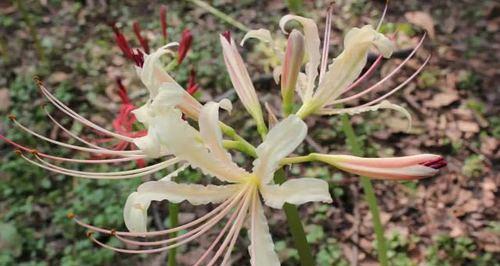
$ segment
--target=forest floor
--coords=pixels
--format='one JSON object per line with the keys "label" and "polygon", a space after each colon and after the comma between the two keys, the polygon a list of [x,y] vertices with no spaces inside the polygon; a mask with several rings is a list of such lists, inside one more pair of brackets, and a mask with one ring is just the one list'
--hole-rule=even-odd
{"label": "forest floor", "polygon": [[[421,65],[427,55],[432,54],[430,62],[419,77],[389,99],[406,107],[413,115],[413,128],[407,132],[405,119],[391,111],[371,112],[353,116],[351,120],[367,156],[385,157],[424,153],[442,154],[449,164],[438,176],[420,181],[400,182],[378,181],[374,183],[389,246],[389,255],[392,265],[500,265],[500,167],[500,85],[500,5],[494,1],[425,1],[391,1],[382,32],[392,35],[401,54],[416,45],[425,30],[428,34],[424,46],[399,74],[384,85],[388,90],[406,79]],[[40,95],[32,79],[37,74],[57,97],[84,116],[99,124],[110,125],[120,106],[114,79],[120,75],[135,104],[143,103],[145,93],[131,63],[126,60],[114,42],[109,22],[114,22],[133,40],[132,22],[139,21],[151,47],[159,47],[163,42],[157,1],[140,4],[136,1],[35,1],[0,2],[0,134],[38,150],[64,156],[75,156],[70,151],[57,149],[23,133],[12,126],[6,115],[15,114],[20,122],[47,136],[71,142],[66,134],[50,123],[41,106],[47,103]],[[14,153],[11,146],[0,143],[0,265],[165,265],[166,254],[139,256],[117,254],[94,246],[85,236],[85,231],[65,217],[68,212],[76,213],[92,224],[109,228],[123,228],[122,208],[126,198],[143,181],[158,177],[121,181],[93,181],[62,176],[32,167]],[[358,178],[318,164],[293,166],[288,172],[292,176],[320,177],[331,183],[334,205],[306,204],[299,208],[318,265],[377,265],[371,217]],[[186,84],[191,69],[195,69],[200,89],[196,96],[203,102],[224,95],[236,101],[224,66],[217,34],[230,29],[238,41],[245,33],[188,1],[168,1],[169,37],[178,41],[183,29],[190,28],[194,37],[193,46],[184,64],[174,75],[181,84]],[[214,6],[252,29],[267,28],[279,35],[278,20],[289,11],[283,1],[211,1]],[[341,50],[343,37],[348,28],[377,23],[385,1],[343,0],[335,3],[331,44],[332,54],[337,55]],[[306,120],[311,129],[306,143],[299,148],[298,153],[323,152],[349,153],[338,117],[316,117]],[[266,57],[266,47],[253,42],[242,50],[262,101],[278,110],[279,88],[273,83],[270,71],[273,61]],[[266,210],[276,248],[284,265],[298,265],[298,256],[290,237],[283,211]],[[213,240],[215,231],[195,243],[180,248],[178,258],[180,265],[190,265]],[[314,19],[323,33],[325,12],[330,1],[306,1],[297,11]],[[230,116],[221,117],[249,139],[258,135],[243,113],[236,111]],[[234,264],[247,264],[248,237],[240,237],[233,253]],[[405,58],[396,56],[385,61],[369,83],[373,83],[396,67]],[[207,208],[181,204],[180,221],[186,221],[206,212]],[[51,112],[62,123],[80,134],[92,136],[90,132],[52,108]],[[167,205],[163,202],[153,205],[154,216],[168,217]],[[192,182],[209,182],[192,169],[182,175]],[[107,171],[111,167],[97,166],[84,169]],[[236,156],[243,166],[251,166],[240,156]],[[116,239],[102,238],[106,242],[116,245]],[[376,92],[367,96],[364,101],[382,93]],[[160,218],[157,227],[167,226]],[[237,103],[235,110],[243,110]]]}

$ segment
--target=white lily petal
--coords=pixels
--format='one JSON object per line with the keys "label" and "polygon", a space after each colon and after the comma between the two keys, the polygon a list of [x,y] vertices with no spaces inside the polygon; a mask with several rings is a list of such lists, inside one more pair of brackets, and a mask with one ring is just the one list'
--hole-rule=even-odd
{"label": "white lily petal", "polygon": [[149,91],[151,97],[153,98],[157,95],[159,86],[163,83],[168,82],[176,82],[168,73],[163,70],[158,61],[161,56],[167,53],[169,48],[180,45],[177,42],[173,42],[161,47],[154,52],[148,55],[144,55],[144,63],[142,68],[138,73],[143,83]]}
{"label": "white lily petal", "polygon": [[274,244],[271,236],[266,218],[259,198],[257,196],[253,198],[251,210],[250,233],[250,239],[251,243],[248,248],[251,259],[250,262],[252,266],[279,266],[280,262],[277,254],[274,249]]}
{"label": "white lily petal", "polygon": [[130,232],[147,232],[147,210],[150,204],[148,203],[143,205],[141,204],[136,204],[138,197],[138,193],[133,191],[128,197],[123,211],[124,221],[126,226]]}
{"label": "white lily petal", "polygon": [[244,37],[240,43],[241,46],[243,46],[245,42],[249,39],[253,39],[251,38],[257,39],[264,42],[271,43],[272,45],[273,41],[270,31],[266,29],[258,29],[256,30],[251,30],[246,33]]}
{"label": "white lily petal", "polygon": [[158,145],[165,145],[168,151],[180,159],[186,161],[192,166],[201,169],[203,173],[214,176],[223,181],[232,182],[239,182],[243,177],[249,175],[246,171],[232,163],[225,161],[221,161],[210,153],[202,142],[202,138],[199,132],[182,119],[182,115],[178,110],[174,109],[164,114],[155,122],[157,133]]}
{"label": "white lily petal", "polygon": [[253,163],[253,171],[256,176],[261,179],[262,184],[267,184],[272,180],[273,174],[278,167],[280,160],[290,154],[304,139],[307,133],[307,126],[300,118],[295,115],[290,115],[290,116],[281,121],[270,130],[263,143],[256,148],[257,158]]}
{"label": "white lily petal", "polygon": [[368,52],[370,47],[375,46],[382,53],[384,57],[390,57],[394,48],[389,40],[383,35],[373,29],[371,25],[367,25],[362,28],[355,28],[349,31],[346,36],[344,42],[344,51],[338,57],[334,59],[318,88],[313,99],[315,105],[319,109],[336,100],[343,91],[349,85],[359,76],[367,61]]}
{"label": "white lily petal", "polygon": [[146,232],[147,216],[147,211],[150,205],[151,201],[156,201],[167,200],[174,203],[178,203],[185,200],[194,205],[213,203],[219,203],[227,199],[236,193],[241,187],[241,185],[230,185],[220,186],[210,185],[206,186],[194,184],[181,184],[169,181],[152,181],[141,184],[138,188],[136,192],[132,193],[128,198],[124,210],[124,215],[125,223],[130,232]]}
{"label": "white lily petal", "polygon": [[[231,154],[225,150],[222,143],[223,138],[219,123],[219,108],[221,105],[220,103],[208,102],[202,108],[200,113],[199,122],[200,134],[203,141],[214,157],[223,162],[232,163]],[[230,102],[224,101],[225,107],[231,109],[232,107]]]}
{"label": "white lily petal", "polygon": [[385,100],[378,104],[370,106],[366,106],[347,108],[339,109],[329,108],[325,108],[316,113],[323,115],[330,115],[348,113],[346,114],[353,115],[358,114],[363,112],[372,111],[376,111],[380,109],[391,109],[397,111],[401,113],[406,117],[408,122],[407,131],[411,130],[412,125],[412,121],[411,114],[403,107],[399,105],[390,102]]}
{"label": "white lily petal", "polygon": [[222,46],[225,64],[236,93],[246,109],[257,122],[258,123],[263,123],[262,110],[254,87],[250,77],[242,59],[239,53],[234,45],[232,45],[233,40],[231,38],[231,43],[223,36],[221,34],[220,39]]}
{"label": "white lily petal", "polygon": [[286,15],[280,20],[279,24],[282,31],[286,33],[285,26],[289,21],[294,20],[298,21],[303,27],[304,34],[305,38],[305,47],[308,60],[306,67],[307,83],[306,92],[304,95],[304,100],[308,100],[312,97],[315,85],[315,82],[318,75],[318,68],[321,59],[320,48],[321,41],[320,40],[316,23],[311,19],[299,16],[293,15]]}
{"label": "white lily petal", "polygon": [[288,203],[298,205],[308,202],[315,202],[319,201],[327,203],[331,203],[332,201],[328,188],[328,183],[323,180],[315,178],[300,178],[296,179],[290,179],[280,185],[265,185],[261,186],[260,190],[266,205],[274,208],[281,209],[284,203]]}

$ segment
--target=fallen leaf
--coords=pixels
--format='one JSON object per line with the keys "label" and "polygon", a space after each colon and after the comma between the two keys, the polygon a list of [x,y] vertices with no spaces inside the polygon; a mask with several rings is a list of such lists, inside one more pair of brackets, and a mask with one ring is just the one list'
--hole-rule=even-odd
{"label": "fallen leaf", "polygon": [[430,14],[427,13],[422,11],[415,11],[411,12],[407,12],[405,13],[405,17],[409,22],[426,30],[432,40],[433,39],[435,38],[434,22]]}
{"label": "fallen leaf", "polygon": [[431,100],[424,102],[425,106],[433,108],[437,108],[447,106],[456,101],[459,100],[459,95],[456,93],[446,92],[442,92],[444,93],[439,93],[434,96]]}
{"label": "fallen leaf", "polygon": [[470,132],[475,133],[479,132],[479,127],[477,123],[468,121],[457,121],[457,125],[459,130],[463,132]]}

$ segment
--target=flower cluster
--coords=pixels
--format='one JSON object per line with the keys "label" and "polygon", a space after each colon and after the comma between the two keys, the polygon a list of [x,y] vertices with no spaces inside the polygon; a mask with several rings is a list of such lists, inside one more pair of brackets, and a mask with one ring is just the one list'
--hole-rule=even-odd
{"label": "flower cluster", "polygon": [[[313,153],[296,157],[290,156],[306,137],[308,128],[304,120],[311,115],[352,114],[382,108],[391,108],[410,115],[401,107],[384,100],[405,85],[420,71],[427,61],[408,79],[384,95],[360,106],[338,109],[338,104],[357,99],[375,89],[398,72],[422,44],[423,39],[409,56],[393,71],[374,85],[351,96],[343,96],[367,79],[384,57],[390,57],[394,49],[390,40],[369,25],[351,30],[345,35],[343,52],[328,65],[331,14],[329,12],[322,50],[317,25],[310,19],[293,15],[284,16],[279,24],[288,39],[285,51],[272,47],[282,62],[274,71],[276,81],[280,83],[283,102],[282,119],[271,125],[266,125],[258,96],[235,41],[227,31],[219,36],[228,73],[239,99],[254,121],[263,141],[256,148],[238,135],[234,129],[219,120],[220,108],[231,113],[232,105],[228,99],[202,104],[191,95],[197,87],[192,80],[190,89],[184,90],[160,64],[160,59],[179,43],[169,43],[150,53],[148,43],[141,34],[138,24],[134,24],[134,30],[143,50],[132,49],[121,32],[115,27],[116,40],[124,55],[136,64],[137,74],[149,93],[146,103],[137,109],[131,104],[124,88],[120,84],[120,93],[123,103],[120,114],[113,124],[115,131],[111,131],[84,118],[53,96],[43,84],[37,80],[40,90],[52,104],[70,117],[102,134],[138,148],[130,150],[105,148],[88,141],[66,129],[47,113],[51,120],[74,138],[82,142],[83,146],[64,143],[41,135],[22,125],[12,116],[13,123],[30,134],[57,145],[107,157],[98,159],[76,159],[52,156],[1,138],[19,148],[21,156],[28,162],[51,171],[71,176],[100,179],[120,179],[146,176],[175,165],[177,169],[159,180],[145,182],[129,195],[124,208],[124,220],[129,232],[95,227],[71,215],[78,224],[90,230],[89,238],[99,245],[120,252],[138,254],[162,252],[194,240],[219,224],[224,224],[216,238],[195,264],[227,264],[241,229],[248,224],[249,250],[252,265],[279,265],[280,261],[275,250],[263,206],[279,209],[286,203],[299,205],[310,202],[332,203],[327,181],[315,178],[291,178],[281,184],[276,184],[273,179],[275,172],[285,165],[313,161],[322,162],[344,171],[377,179],[394,180],[418,179],[435,175],[446,163],[440,155],[426,154],[392,158],[363,158],[347,155]],[[148,232],[148,209],[152,201],[163,200],[177,203],[186,201],[194,205],[219,204],[216,208],[201,217],[183,225],[165,230]],[[112,163],[161,158],[159,163],[141,166],[133,170],[102,173],[72,170],[55,164],[51,161],[82,163]],[[199,169],[204,175],[218,178],[218,184],[204,185],[176,182],[171,179],[188,167]],[[240,151],[254,158],[251,171],[232,161],[231,149]],[[274,46],[269,30],[260,29],[248,32],[241,44],[250,38],[257,38]],[[128,246],[122,247],[111,246],[94,237],[93,232],[112,235]],[[175,62],[181,63],[191,42],[191,35],[185,31]],[[369,51],[374,48],[379,54],[375,63],[363,74]],[[294,29],[289,32],[286,26],[292,19],[302,25],[302,30]],[[145,132],[131,133],[135,119],[144,126]],[[165,11],[161,11],[163,35],[167,39]],[[294,110],[295,94],[301,99],[302,105],[298,110]],[[180,235],[168,238],[169,234],[183,231]]]}

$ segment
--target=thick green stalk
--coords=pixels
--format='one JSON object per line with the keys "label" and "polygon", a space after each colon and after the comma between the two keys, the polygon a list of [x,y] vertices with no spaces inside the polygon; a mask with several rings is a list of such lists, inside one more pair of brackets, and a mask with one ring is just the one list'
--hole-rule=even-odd
{"label": "thick green stalk", "polygon": [[[294,243],[299,255],[299,259],[302,266],[310,266],[315,265],[314,261],[309,244],[307,241],[306,235],[302,224],[300,218],[298,208],[294,204],[285,203],[283,207],[286,215],[289,228],[291,234],[293,239]],[[285,172],[283,169],[279,169],[274,176],[274,180],[277,184],[281,184],[286,181]]]}
{"label": "thick green stalk", "polygon": [[256,154],[255,147],[249,143],[247,141],[237,134],[235,130],[231,127],[221,122],[220,121],[220,126],[223,133],[227,136],[231,138],[238,143],[234,143],[228,144],[233,146],[234,147],[238,147],[237,149],[246,154],[250,156],[254,157],[258,156]]}
{"label": "thick green stalk", "polygon": [[[376,197],[371,180],[367,177],[361,177],[361,184],[363,188],[364,192],[364,197],[368,204],[372,217],[373,225],[376,237],[378,258],[380,265],[384,266],[388,266],[387,247],[386,240],[384,236],[384,229],[380,217],[380,213]],[[350,147],[352,153],[357,156],[363,156],[363,152],[347,115],[345,114],[341,116],[342,123],[342,127],[343,131],[347,138],[347,141]]]}
{"label": "thick green stalk", "polygon": [[[174,228],[174,227],[178,226],[178,222],[179,204],[177,203],[171,203],[170,201],[169,206],[169,214],[170,228]],[[175,266],[176,264],[176,260],[177,248],[173,248],[169,250],[168,255],[168,266]],[[171,236],[173,238],[177,236],[177,233],[172,233]]]}

